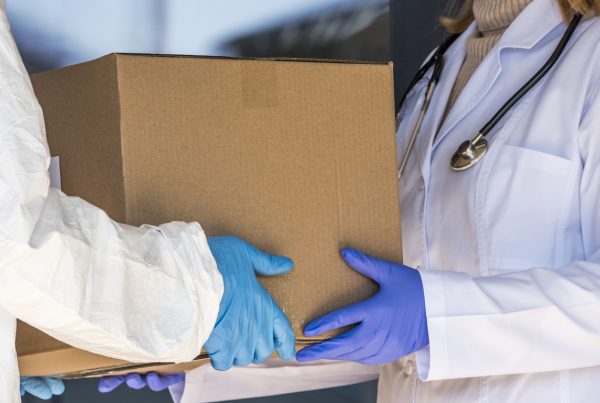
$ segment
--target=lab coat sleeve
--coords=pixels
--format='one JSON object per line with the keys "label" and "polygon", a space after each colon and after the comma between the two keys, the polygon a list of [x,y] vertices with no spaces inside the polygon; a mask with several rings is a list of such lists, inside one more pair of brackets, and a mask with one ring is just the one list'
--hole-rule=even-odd
{"label": "lab coat sleeve", "polygon": [[[0,306],[9,314],[0,316],[1,366],[13,364],[14,317],[21,319],[62,341],[92,352],[133,362],[184,361],[194,358],[211,332],[217,317],[223,284],[201,227],[196,223],[189,224],[176,222],[159,226],[132,227],[115,223],[101,210],[78,198],[68,197],[56,189],[50,188],[48,175],[49,157],[41,111],[11,35],[5,13],[0,2]],[[11,366],[12,373],[0,374],[2,388],[17,375]]]}
{"label": "lab coat sleeve", "polygon": [[569,135],[578,136],[583,168],[580,186],[580,216],[585,258],[560,268],[533,268],[523,271],[482,278],[473,278],[463,273],[436,271],[422,271],[429,331],[430,346],[417,353],[418,374],[422,380],[434,380],[564,370],[600,365],[600,169],[600,97],[597,85],[589,91],[578,132]]}

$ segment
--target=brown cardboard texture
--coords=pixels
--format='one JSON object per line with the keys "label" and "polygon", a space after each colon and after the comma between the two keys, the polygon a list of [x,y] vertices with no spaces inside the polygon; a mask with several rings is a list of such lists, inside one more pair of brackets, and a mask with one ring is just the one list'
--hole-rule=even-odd
{"label": "brown cardboard texture", "polygon": [[[31,80],[44,111],[51,154],[60,157],[63,191],[100,206],[115,220],[133,225],[158,224],[175,220],[200,222],[208,235],[235,234],[267,252],[293,257],[296,268],[284,277],[260,279],[289,317],[300,343],[315,342],[304,337],[301,329],[310,319],[372,295],[377,286],[347,267],[339,256],[340,247],[356,247],[379,257],[401,261],[400,221],[397,190],[392,65],[294,60],[265,60],[113,54],[91,62],[35,76]],[[122,362],[78,352],[76,361],[70,348],[21,325],[18,338],[21,368],[26,375],[71,374],[103,368],[122,367]]]}

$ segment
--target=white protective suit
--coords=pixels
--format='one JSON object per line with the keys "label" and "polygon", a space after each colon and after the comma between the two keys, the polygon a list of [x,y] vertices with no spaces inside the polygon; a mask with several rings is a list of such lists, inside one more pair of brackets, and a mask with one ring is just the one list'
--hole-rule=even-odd
{"label": "white protective suit", "polygon": [[[379,382],[379,402],[512,403],[596,402],[600,400],[600,18],[584,19],[555,68],[519,102],[488,137],[490,144],[487,155],[471,169],[456,173],[449,168],[450,158],[462,142],[473,137],[494,113],[546,62],[566,29],[555,0],[534,0],[513,23],[480,65],[444,121],[442,121],[451,89],[465,56],[465,40],[477,30],[475,22],[445,54],[445,69],[400,185],[401,193],[404,263],[421,270],[427,311],[430,346],[416,354],[417,377],[412,356],[384,367]],[[427,77],[408,95],[398,133],[399,156],[405,151],[423,99]]]}
{"label": "white protective suit", "polygon": [[42,112],[34,96],[30,82],[10,33],[3,5],[0,0],[0,402],[15,403],[20,401],[18,371],[14,345],[16,317],[73,346],[103,355],[135,362],[150,361],[187,361],[197,355],[214,326],[223,289],[222,281],[200,225],[175,222],[157,227],[146,226],[136,228],[115,223],[101,210],[78,198],[68,197],[49,186],[48,169],[50,158],[45,136]]}

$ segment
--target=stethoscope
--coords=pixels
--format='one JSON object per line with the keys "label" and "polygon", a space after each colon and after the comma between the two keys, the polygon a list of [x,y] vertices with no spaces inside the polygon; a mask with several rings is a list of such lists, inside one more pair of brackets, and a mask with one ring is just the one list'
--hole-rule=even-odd
{"label": "stethoscope", "polygon": [[[572,19],[567,29],[553,53],[540,70],[505,103],[483,127],[473,139],[464,141],[451,158],[450,167],[455,171],[463,171],[473,166],[482,159],[488,149],[488,142],[485,138],[511,109],[549,72],[561,56],[575,31],[582,19],[582,15],[577,12]],[[433,73],[427,85],[423,102],[414,128],[410,137],[409,142],[398,169],[398,178],[402,176],[427,112],[436,87],[443,71],[444,55],[448,48],[452,45],[459,35],[453,35],[445,40],[436,51],[419,70],[409,85],[400,102],[396,121],[397,130],[400,122],[400,111],[408,95],[415,86],[427,73],[433,66]]]}

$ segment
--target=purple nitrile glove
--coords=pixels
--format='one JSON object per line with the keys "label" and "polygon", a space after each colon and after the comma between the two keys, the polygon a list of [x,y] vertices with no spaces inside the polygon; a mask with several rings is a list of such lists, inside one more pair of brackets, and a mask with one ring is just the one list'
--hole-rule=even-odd
{"label": "purple nitrile glove", "polygon": [[377,282],[380,288],[377,294],[370,298],[326,315],[310,323],[305,329],[305,335],[311,337],[349,325],[358,324],[356,327],[328,341],[303,349],[297,353],[297,360],[301,362],[324,359],[356,361],[365,364],[380,364],[390,362],[412,353],[428,345],[429,341],[423,287],[419,272],[406,266],[372,257],[354,249],[344,249],[341,253],[346,262],[357,271]]}
{"label": "purple nitrile glove", "polygon": [[112,376],[102,377],[99,382],[98,389],[101,393],[107,393],[111,392],[119,386],[124,383],[131,389],[138,390],[148,386],[151,391],[158,392],[164,390],[171,386],[185,381],[185,374],[183,373],[169,374],[165,375],[154,372],[149,373],[144,375],[135,373],[132,373],[125,376]]}

